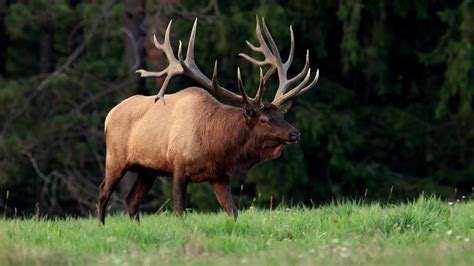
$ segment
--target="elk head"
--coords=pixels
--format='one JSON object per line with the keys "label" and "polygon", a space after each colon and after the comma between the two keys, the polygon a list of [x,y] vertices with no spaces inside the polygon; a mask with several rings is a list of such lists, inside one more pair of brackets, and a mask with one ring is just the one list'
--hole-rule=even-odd
{"label": "elk head", "polygon": [[[182,55],[182,41],[179,42],[178,53],[178,58],[176,58],[170,43],[170,30],[172,21],[168,24],[163,43],[159,43],[154,35],[154,42],[156,47],[164,52],[169,62],[169,66],[164,70],[157,72],[150,72],[142,69],[135,71],[143,77],[153,76],[158,77],[166,76],[162,86],[157,95],[155,101],[160,100],[165,104],[164,93],[170,81],[174,76],[182,74],[192,78],[200,83],[208,89],[229,99],[242,104],[242,114],[251,133],[254,145],[254,149],[262,159],[272,159],[278,157],[286,144],[296,143],[300,137],[300,132],[285,120],[284,115],[291,106],[291,99],[304,93],[313,87],[317,83],[319,76],[319,69],[310,83],[311,71],[309,64],[309,49],[306,53],[306,62],[301,72],[292,78],[287,77],[288,70],[292,63],[294,56],[294,34],[290,25],[291,43],[289,57],[283,64],[278,48],[265,23],[265,19],[260,20],[257,15],[256,20],[256,33],[259,43],[258,47],[247,41],[245,41],[252,51],[260,53],[264,56],[264,60],[258,60],[242,53],[238,54],[244,59],[260,67],[260,81],[255,98],[249,98],[244,88],[239,67],[237,71],[238,86],[240,95],[234,93],[219,85],[217,78],[217,61],[215,62],[213,75],[211,80],[200,71],[195,62],[194,55],[194,46],[197,23],[196,18],[191,32],[185,60]],[[272,103],[264,103],[263,98],[266,82],[276,72],[278,77],[278,87]],[[264,76],[262,67],[270,66]]]}

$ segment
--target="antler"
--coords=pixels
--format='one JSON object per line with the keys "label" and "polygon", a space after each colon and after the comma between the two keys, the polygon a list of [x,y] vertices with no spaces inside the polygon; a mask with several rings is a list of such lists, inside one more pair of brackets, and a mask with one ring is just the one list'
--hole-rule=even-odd
{"label": "antler", "polygon": [[245,103],[255,109],[261,108],[263,105],[263,101],[262,103],[263,98],[264,86],[264,82],[263,71],[261,67],[260,69],[260,74],[259,85],[255,98],[249,98],[243,85],[243,83],[241,77],[240,68],[237,68],[238,87],[241,94]]}
{"label": "antler", "polygon": [[172,21],[170,21],[166,30],[163,43],[158,42],[155,35],[153,37],[156,48],[163,51],[165,54],[169,63],[168,67],[161,71],[157,72],[152,72],[141,69],[135,71],[143,77],[161,77],[167,75],[156,97],[155,101],[162,99],[164,100],[164,93],[170,81],[174,76],[182,74],[186,75],[196,80],[208,89],[213,90],[217,93],[232,100],[240,102],[244,102],[243,97],[228,90],[218,84],[217,79],[217,60],[215,63],[212,81],[204,75],[196,65],[194,57],[194,47],[197,24],[197,18],[196,18],[193,25],[188,44],[186,56],[186,60],[183,60],[182,53],[182,42],[179,40],[178,55],[178,60],[175,56],[170,41],[170,32]]}
{"label": "antler", "polygon": [[[268,65],[271,66],[263,79],[264,83],[275,71],[278,73],[279,85],[272,104],[278,107],[292,98],[302,94],[312,88],[317,83],[319,76],[319,70],[317,70],[314,78],[311,83],[308,84],[312,70],[309,67],[309,50],[307,50],[306,57],[306,61],[303,70],[298,74],[292,78],[288,79],[287,72],[292,63],[294,56],[294,34],[291,26],[290,25],[291,44],[289,56],[286,62],[283,63],[279,52],[275,42],[270,33],[267,27],[264,19],[262,19],[263,31],[267,40],[263,36],[258,15],[256,18],[256,33],[260,46],[257,47],[248,41],[246,41],[247,44],[252,51],[261,53],[265,58],[261,61],[251,57],[247,54],[241,53],[239,55],[251,63],[261,67]],[[301,82],[297,86],[287,92],[287,90],[297,82]],[[270,47],[268,46],[267,41],[269,42]]]}

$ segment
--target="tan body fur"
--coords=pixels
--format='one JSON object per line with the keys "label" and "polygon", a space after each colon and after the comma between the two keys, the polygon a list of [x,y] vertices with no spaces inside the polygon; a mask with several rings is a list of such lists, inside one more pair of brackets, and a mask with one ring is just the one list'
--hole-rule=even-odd
{"label": "tan body fur", "polygon": [[[166,96],[166,102],[155,103],[155,97],[136,95],[125,100],[111,110],[106,119],[105,124],[106,144],[107,148],[106,167],[128,168],[134,166],[138,166],[164,173],[172,174],[174,169],[181,168],[192,181],[197,182],[219,178],[223,175],[233,176],[232,169],[227,169],[223,172],[211,162],[207,162],[211,158],[223,155],[220,149],[228,149],[223,145],[216,145],[216,139],[209,139],[213,136],[210,131],[222,129],[222,125],[211,127],[211,121],[217,118],[221,118],[224,111],[228,118],[234,114],[238,120],[245,121],[241,118],[241,109],[220,103],[205,90],[198,88],[189,88]],[[236,125],[231,122],[228,134],[234,133]],[[227,145],[232,146],[235,140],[231,139]],[[119,164],[114,167],[110,164]]]}

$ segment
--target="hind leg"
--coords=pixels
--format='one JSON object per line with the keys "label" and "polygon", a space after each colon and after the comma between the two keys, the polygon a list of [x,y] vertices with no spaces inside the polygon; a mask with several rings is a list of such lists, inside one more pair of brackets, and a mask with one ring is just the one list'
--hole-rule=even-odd
{"label": "hind leg", "polygon": [[156,179],[156,176],[152,174],[139,172],[136,180],[125,201],[130,218],[139,221],[139,206],[142,201],[146,195],[152,187]]}
{"label": "hind leg", "polygon": [[97,216],[100,222],[103,224],[105,223],[105,217],[107,205],[109,201],[111,195],[115,189],[117,185],[123,176],[125,172],[122,167],[112,167],[106,165],[106,171],[104,180],[100,186],[99,198],[97,206]]}

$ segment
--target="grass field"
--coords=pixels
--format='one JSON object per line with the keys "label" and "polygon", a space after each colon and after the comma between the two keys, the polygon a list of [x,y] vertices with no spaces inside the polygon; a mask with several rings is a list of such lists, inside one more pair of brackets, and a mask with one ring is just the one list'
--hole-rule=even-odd
{"label": "grass field", "polygon": [[92,218],[54,220],[22,219],[0,219],[0,265],[65,265],[69,264],[106,265],[181,265],[185,264],[202,265],[354,265],[474,265],[474,202],[462,202],[451,205],[438,199],[422,197],[410,204],[381,206],[377,204],[368,205],[352,202],[336,203],[314,209],[300,208],[285,209],[281,208],[273,211],[253,209],[242,211],[237,222],[222,214],[206,214],[192,213],[181,219],[167,213],[143,216],[141,224],[131,222],[126,215],[109,216],[104,227]]}

